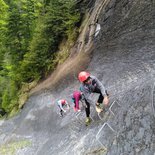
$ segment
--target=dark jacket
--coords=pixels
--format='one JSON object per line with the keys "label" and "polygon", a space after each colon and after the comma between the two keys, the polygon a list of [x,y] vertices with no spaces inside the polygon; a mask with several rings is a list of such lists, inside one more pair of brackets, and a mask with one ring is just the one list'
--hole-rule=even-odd
{"label": "dark jacket", "polygon": [[92,99],[91,98],[90,94],[94,92],[95,88],[99,89],[104,97],[105,95],[106,97],[106,92],[105,88],[101,82],[94,76],[90,76],[91,83],[90,84],[82,83],[80,87],[80,89],[82,92],[84,96],[84,97],[88,102],[93,103]]}

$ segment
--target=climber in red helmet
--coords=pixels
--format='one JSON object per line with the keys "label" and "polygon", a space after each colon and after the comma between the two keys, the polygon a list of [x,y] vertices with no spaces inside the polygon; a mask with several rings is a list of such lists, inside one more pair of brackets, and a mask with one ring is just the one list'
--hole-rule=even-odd
{"label": "climber in red helmet", "polygon": [[86,125],[90,123],[91,120],[89,116],[90,114],[90,103],[94,103],[93,102],[91,99],[91,98],[90,94],[93,93],[98,93],[99,95],[99,97],[96,103],[96,110],[98,113],[104,110],[102,109],[101,109],[99,105],[103,103],[107,106],[109,102],[108,94],[107,93],[104,86],[103,85],[95,76],[91,76],[90,73],[86,72],[87,71],[83,71],[79,73],[78,78],[81,83],[80,89],[82,92],[83,93],[86,104],[87,105],[85,109],[86,113]]}
{"label": "climber in red helmet", "polygon": [[76,112],[80,112],[81,111],[79,106],[79,102],[83,103],[82,104],[82,107],[85,107],[86,105],[84,102],[84,97],[81,91],[77,90],[75,90],[72,95],[72,101],[74,104],[74,111]]}
{"label": "climber in red helmet", "polygon": [[72,101],[74,104],[74,111],[77,112],[77,111],[80,112],[79,103],[79,102],[82,98],[82,93],[79,91],[74,91],[72,95]]}
{"label": "climber in red helmet", "polygon": [[60,110],[60,117],[64,116],[63,115],[63,112],[66,113],[66,110],[64,109],[65,105],[69,111],[69,107],[70,108],[68,103],[65,99],[61,99],[57,101],[57,104]]}

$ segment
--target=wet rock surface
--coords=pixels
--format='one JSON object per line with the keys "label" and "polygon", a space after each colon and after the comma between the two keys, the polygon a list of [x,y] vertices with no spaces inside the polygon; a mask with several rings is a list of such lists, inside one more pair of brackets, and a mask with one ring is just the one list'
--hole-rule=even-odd
{"label": "wet rock surface", "polygon": [[[15,154],[22,155],[59,155],[74,155],[98,155],[102,154],[113,155],[154,155],[155,151],[155,125],[154,108],[155,92],[154,88],[155,82],[155,0],[111,0],[101,13],[98,21],[101,26],[101,30],[98,36],[94,39],[95,47],[92,60],[88,68],[91,73],[99,78],[107,88],[110,95],[110,101],[111,105],[115,101],[114,105],[106,109],[102,120],[100,120],[94,109],[94,105],[91,106],[91,115],[92,121],[91,125],[87,127],[84,125],[85,117],[85,112],[83,111],[78,115],[74,113],[72,109],[62,118],[59,117],[57,107],[55,104],[57,99],[64,98],[71,102],[69,94],[70,95],[74,89],[79,89],[79,84],[76,80],[72,85],[68,85],[65,89],[58,93],[57,90],[50,92],[51,91],[46,91],[34,96],[31,96],[24,108],[19,115],[10,120],[0,121],[0,148],[7,144],[10,144],[16,141],[28,140],[31,144],[17,150]],[[94,102],[98,95],[93,96]]]}

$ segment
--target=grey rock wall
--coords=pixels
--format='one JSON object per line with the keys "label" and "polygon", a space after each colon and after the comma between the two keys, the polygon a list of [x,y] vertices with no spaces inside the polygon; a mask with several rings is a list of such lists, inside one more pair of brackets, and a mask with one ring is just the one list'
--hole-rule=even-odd
{"label": "grey rock wall", "polygon": [[[10,148],[13,148],[14,154],[19,155],[105,155],[154,155],[155,151],[155,131],[154,104],[155,92],[154,88],[155,80],[154,76],[155,74],[155,0],[111,0],[106,7],[103,8],[99,17],[98,22],[101,26],[101,30],[98,36],[94,40],[94,50],[92,59],[87,70],[100,79],[107,89],[110,95],[110,103],[116,102],[110,109],[106,108],[101,121],[94,109],[94,105],[91,105],[91,117],[93,120],[90,126],[86,127],[84,124],[85,118],[85,114],[84,109],[78,117],[72,110],[73,105],[71,105],[71,109],[63,118],[59,118],[56,104],[56,100],[62,98],[66,98],[71,104],[70,95],[72,91],[79,88],[79,82],[76,81],[67,86],[57,93],[57,90],[43,92],[37,95],[31,96],[26,105],[19,115],[10,120],[0,121],[0,153],[6,149],[5,154],[10,153]],[[29,142],[29,145],[20,145],[16,142],[22,144],[23,140]],[[93,96],[94,103],[98,96]],[[101,2],[96,0],[96,3]]]}

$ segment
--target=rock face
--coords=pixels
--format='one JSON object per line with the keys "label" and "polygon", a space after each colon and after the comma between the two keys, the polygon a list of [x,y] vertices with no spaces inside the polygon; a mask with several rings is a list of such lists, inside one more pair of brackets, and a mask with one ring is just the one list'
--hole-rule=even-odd
{"label": "rock face", "polygon": [[[84,125],[85,115],[84,111],[77,115],[71,110],[63,118],[59,118],[56,103],[56,99],[65,98],[71,103],[69,96],[72,92],[74,90],[79,88],[79,84],[76,80],[73,84],[66,86],[67,87],[57,94],[57,90],[50,92],[43,92],[38,95],[30,97],[30,98],[24,108],[18,116],[10,120],[0,122],[0,146],[4,151],[5,144],[8,144],[14,148],[17,155],[59,155],[95,155],[105,155],[153,155],[155,151],[155,121],[154,112],[155,90],[154,91],[155,80],[155,0],[107,0],[106,6],[104,6],[99,16],[98,21],[101,27],[100,32],[94,40],[94,46],[95,46],[92,59],[88,69],[91,73],[99,78],[106,87],[110,95],[110,100],[111,104],[115,101],[112,107],[107,108],[102,120],[100,120],[95,111],[93,104],[91,107],[91,116],[93,120],[91,125],[87,127]],[[29,141],[29,144],[24,147],[15,147],[13,142],[19,142],[24,140]],[[94,102],[98,95],[93,95]],[[96,5],[100,2],[96,0]]]}

